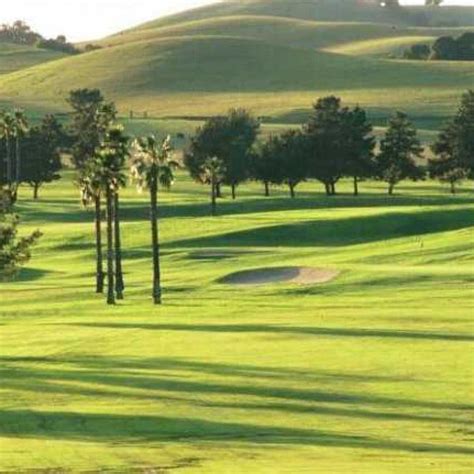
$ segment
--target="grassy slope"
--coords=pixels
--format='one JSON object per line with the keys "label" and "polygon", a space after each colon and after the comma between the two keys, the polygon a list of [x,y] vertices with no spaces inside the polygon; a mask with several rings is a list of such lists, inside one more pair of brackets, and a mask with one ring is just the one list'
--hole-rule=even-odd
{"label": "grassy slope", "polygon": [[0,42],[0,75],[9,73],[61,58],[65,56],[65,55],[59,52],[41,49],[35,47],[18,45],[14,44]]}
{"label": "grassy slope", "polygon": [[[102,44],[115,46],[92,53],[44,65],[0,78],[0,95],[4,101],[19,102],[30,108],[65,108],[64,97],[74,87],[100,87],[116,102],[124,115],[132,108],[137,114],[146,111],[157,116],[207,115],[222,112],[232,106],[249,107],[260,115],[269,115],[284,120],[306,110],[317,96],[330,93],[342,94],[348,102],[361,104],[372,109],[372,113],[386,115],[389,108],[401,108],[421,116],[447,115],[451,112],[461,93],[473,84],[474,66],[470,63],[436,64],[424,62],[396,63],[378,58],[407,44],[409,37],[431,39],[437,35],[454,32],[444,28],[416,28],[399,20],[397,25],[376,22],[390,20],[385,9],[377,9],[371,23],[367,23],[367,10],[361,9],[351,23],[312,21],[332,19],[336,11],[332,3],[323,3],[315,10],[314,3],[252,2],[219,4],[151,23],[104,40]],[[341,20],[352,10],[339,8]],[[377,60],[353,55],[375,56]]]}
{"label": "grassy slope", "polygon": [[474,65],[467,63],[427,63],[382,61],[270,44],[262,41],[230,37],[190,36],[132,43],[50,63],[0,78],[0,91],[3,97],[13,97],[20,102],[64,106],[64,98],[70,89],[78,86],[98,87],[117,102],[123,113],[130,109],[164,115],[203,115],[220,112],[232,106],[241,105],[249,107],[258,113],[275,115],[299,108],[306,108],[318,95],[330,93],[342,94],[348,101],[370,106],[401,107],[420,113],[430,114],[450,112],[462,92],[474,83]]}
{"label": "grassy slope", "polygon": [[[282,473],[307,472],[378,474],[393,473],[465,474],[472,473],[473,355],[472,346],[474,197],[467,190],[453,198],[446,189],[432,182],[400,185],[398,196],[388,200],[379,184],[365,183],[359,200],[346,195],[327,200],[313,182],[301,187],[297,201],[288,200],[285,191],[275,190],[271,199],[260,198],[261,186],[243,186],[238,203],[222,202],[220,218],[208,218],[208,190],[180,176],[174,191],[163,194],[162,230],[166,306],[154,309],[149,302],[149,239],[145,198],[128,189],[123,196],[124,237],[127,301],[110,309],[92,291],[93,274],[92,215],[80,209],[72,183],[67,179],[45,189],[41,202],[22,199],[18,208],[29,230],[40,227],[45,234],[32,262],[15,283],[2,283],[0,291],[2,383],[0,413],[0,470],[11,472],[30,469],[149,472],[182,468],[182,472]],[[234,271],[265,266],[302,264],[341,269],[340,279],[323,286],[299,287],[284,285],[241,289],[218,284],[216,280]],[[202,248],[242,249],[247,252],[227,260],[195,260],[189,253]]]}

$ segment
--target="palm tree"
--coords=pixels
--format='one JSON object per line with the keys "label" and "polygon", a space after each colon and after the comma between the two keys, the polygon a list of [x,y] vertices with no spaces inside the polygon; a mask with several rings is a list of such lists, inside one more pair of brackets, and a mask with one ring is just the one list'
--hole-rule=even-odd
{"label": "palm tree", "polygon": [[219,196],[219,189],[218,185],[225,173],[225,169],[224,165],[222,161],[216,157],[205,159],[205,161],[202,170],[204,175],[202,179],[206,182],[209,182],[211,186],[211,215],[214,216],[216,215],[216,200]]}
{"label": "palm tree", "polygon": [[0,116],[0,138],[4,139],[5,143],[6,150],[5,161],[5,175],[6,189],[7,198],[10,203],[12,202],[13,194],[12,190],[13,184],[13,171],[12,148],[12,139],[14,135],[15,126],[14,119],[11,114],[2,112]]}
{"label": "palm tree", "polygon": [[[116,124],[108,130],[91,164],[96,173],[101,185],[101,189],[105,192],[106,201],[107,227],[107,304],[115,304],[116,292],[118,299],[123,298],[123,277],[122,273],[116,274],[117,267],[121,273],[121,267],[120,230],[118,226],[119,220],[117,209],[119,188],[125,184],[125,177],[123,170],[128,153],[128,137],[124,135],[122,126]],[[121,282],[116,286],[116,281]]]}
{"label": "palm tree", "polygon": [[161,142],[154,136],[152,135],[147,137],[136,139],[133,145],[133,150],[131,168],[131,173],[132,177],[137,183],[139,190],[147,188],[150,194],[150,214],[152,241],[153,263],[153,289],[152,293],[154,304],[162,304],[161,272],[160,263],[160,250],[158,220],[158,193],[160,185],[169,189],[174,181],[174,169],[178,167],[178,163],[172,160],[172,151],[171,140],[169,136]]}
{"label": "palm tree", "polygon": [[14,129],[15,145],[15,154],[16,158],[14,183],[15,182],[13,199],[16,201],[17,194],[19,186],[21,182],[21,140],[24,135],[28,129],[28,123],[25,115],[23,111],[19,110],[15,110],[13,116]]}
{"label": "palm tree", "polygon": [[95,217],[96,258],[96,293],[101,294],[104,290],[104,280],[105,276],[103,268],[102,235],[102,218],[101,199],[102,195],[100,179],[94,172],[94,170],[86,166],[77,182],[81,190],[81,194],[82,202],[84,206],[94,203]]}

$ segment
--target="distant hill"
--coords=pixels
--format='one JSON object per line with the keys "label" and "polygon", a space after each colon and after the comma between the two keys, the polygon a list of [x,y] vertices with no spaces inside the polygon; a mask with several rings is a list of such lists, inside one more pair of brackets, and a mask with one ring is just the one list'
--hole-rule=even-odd
{"label": "distant hill", "polygon": [[432,26],[443,24],[474,25],[474,8],[413,8],[393,9],[371,6],[357,6],[355,2],[332,0],[255,0],[216,4],[147,23],[96,42],[104,49],[72,57],[64,58],[0,76],[0,98],[34,108],[64,110],[67,91],[77,87],[99,87],[118,104],[121,113],[126,114],[131,110],[139,114],[145,111],[154,116],[203,116],[222,112],[232,106],[246,106],[258,114],[272,117],[276,120],[297,120],[318,96],[332,93],[340,95],[347,101],[368,107],[373,115],[385,116],[393,107],[403,109],[421,118],[441,116],[451,113],[461,92],[474,85],[474,63],[426,62],[393,60],[388,58],[414,42],[429,42],[440,35],[466,32],[466,27]]}

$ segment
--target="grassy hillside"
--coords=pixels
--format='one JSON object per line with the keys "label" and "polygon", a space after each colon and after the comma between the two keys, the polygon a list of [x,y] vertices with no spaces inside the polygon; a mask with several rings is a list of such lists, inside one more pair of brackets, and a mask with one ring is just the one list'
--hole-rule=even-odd
{"label": "grassy hillside", "polygon": [[225,2],[153,22],[102,40],[100,44],[105,47],[99,51],[48,63],[0,77],[0,97],[3,102],[19,104],[30,109],[66,110],[65,98],[70,89],[81,87],[100,87],[108,97],[117,102],[120,112],[125,115],[132,109],[138,115],[145,113],[157,117],[201,116],[220,113],[233,106],[247,107],[257,114],[285,122],[299,120],[318,96],[329,94],[339,94],[350,104],[358,103],[370,109],[372,117],[386,117],[395,107],[414,114],[419,121],[438,123],[452,112],[461,94],[474,83],[474,63],[395,62],[388,58],[413,42],[428,42],[442,34],[458,34],[464,28],[415,27],[413,21],[395,21],[393,17],[420,15],[421,10],[434,18],[439,10],[449,16],[455,11],[472,12],[474,9],[402,9],[403,13],[396,13],[386,8],[356,7],[349,2],[345,7],[328,1],[293,2],[279,0],[273,1]]}
{"label": "grassy hillside", "polygon": [[474,15],[472,15],[472,7],[443,7],[443,9],[418,7],[408,7],[401,9],[389,9],[378,6],[360,6],[358,0],[226,0],[221,2],[175,15],[155,20],[140,26],[134,29],[144,29],[160,27],[196,20],[233,15],[246,15],[273,16],[316,21],[335,22],[339,21],[350,22],[369,22],[390,24],[396,26],[432,26],[436,27],[455,26],[474,26]]}
{"label": "grassy hillside", "polygon": [[[94,266],[92,213],[79,208],[77,191],[68,177],[44,190],[41,202],[24,199],[29,190],[22,190],[18,209],[28,230],[39,228],[45,233],[32,261],[15,282],[0,283],[1,325],[0,472],[163,472],[256,474],[309,472],[374,474],[389,473],[472,474],[473,357],[472,349],[474,200],[470,188],[453,197],[438,183],[401,184],[394,199],[388,199],[379,183],[365,182],[358,200],[345,194],[328,200],[315,182],[300,187],[296,201],[288,199],[286,190],[274,189],[270,199],[261,198],[262,187],[252,184],[240,188],[238,202],[221,201],[219,218],[209,218],[208,190],[180,175],[174,190],[161,196],[165,306],[154,309],[149,300],[150,263],[146,197],[129,188],[123,194],[123,234],[127,300],[111,309],[92,291]],[[328,284],[303,286],[288,284],[240,288],[218,282],[235,271],[279,265],[306,265],[341,270],[339,278]],[[198,253],[206,249],[233,252],[227,259],[200,258]],[[340,191],[350,191],[350,182],[340,186]]]}
{"label": "grassy hillside", "polygon": [[50,61],[56,60],[66,56],[65,54],[49,50],[41,49],[35,47],[19,45],[8,43],[0,42],[0,75],[5,74],[27,68]]}

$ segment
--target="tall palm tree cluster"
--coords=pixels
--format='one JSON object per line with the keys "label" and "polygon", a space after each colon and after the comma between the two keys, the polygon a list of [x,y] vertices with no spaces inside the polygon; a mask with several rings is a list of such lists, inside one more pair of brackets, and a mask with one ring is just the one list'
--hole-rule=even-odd
{"label": "tall palm tree cluster", "polygon": [[[162,298],[158,220],[158,192],[160,187],[170,188],[174,180],[173,170],[179,164],[172,160],[172,149],[170,137],[160,141],[153,135],[132,140],[125,135],[123,127],[115,122],[116,114],[114,105],[105,101],[98,90],[79,90],[71,92],[69,101],[74,110],[73,123],[73,134],[75,143],[73,147],[73,158],[79,173],[78,183],[84,205],[94,204],[95,214],[96,260],[96,293],[104,293],[106,287],[106,298],[108,305],[124,298],[125,285],[122,264],[121,219],[120,212],[120,190],[126,186],[128,178],[127,170],[140,191],[148,189],[150,198],[150,213],[153,274],[152,284],[153,288],[152,293],[154,304],[162,304]],[[105,203],[106,264],[104,269],[104,259],[102,231],[103,217],[102,207]]]}
{"label": "tall palm tree cluster", "polygon": [[0,181],[7,197],[6,199],[12,204],[16,203],[19,185],[22,181],[22,139],[28,130],[28,122],[24,113],[22,110],[15,110],[11,112],[0,111],[0,137],[5,145],[5,175],[0,177]]}

